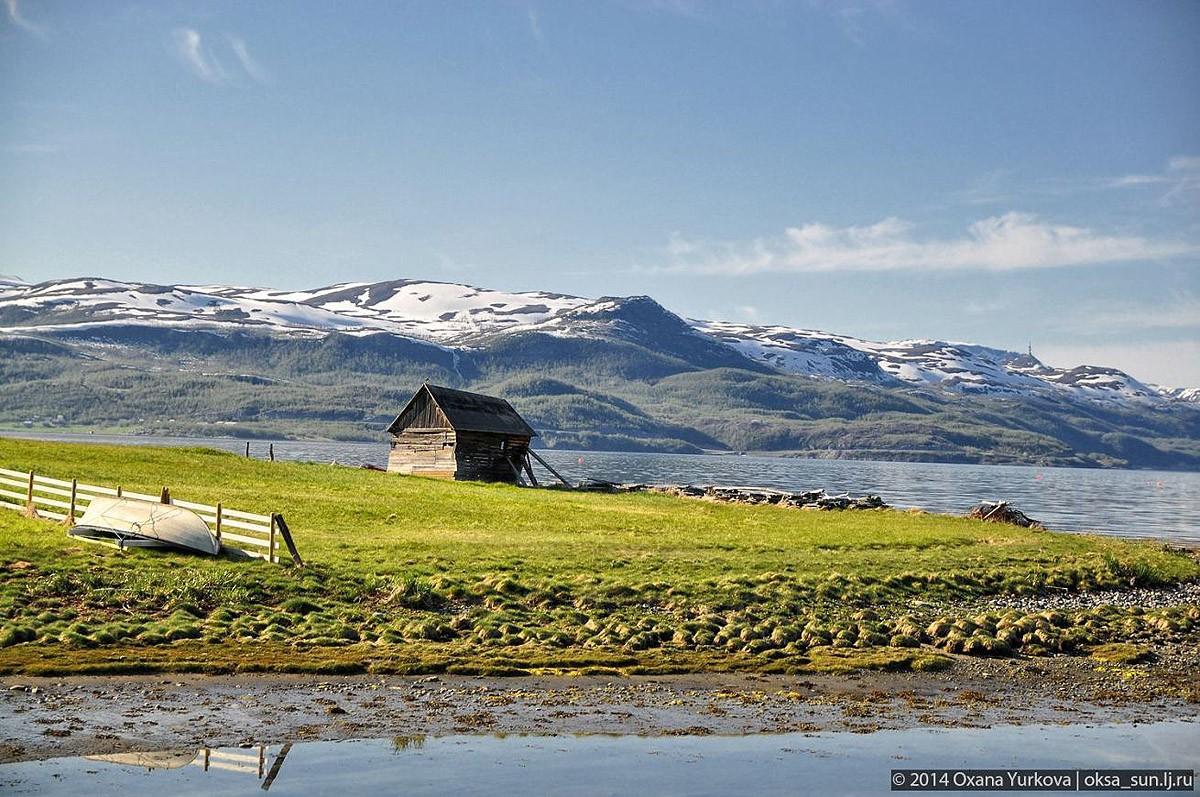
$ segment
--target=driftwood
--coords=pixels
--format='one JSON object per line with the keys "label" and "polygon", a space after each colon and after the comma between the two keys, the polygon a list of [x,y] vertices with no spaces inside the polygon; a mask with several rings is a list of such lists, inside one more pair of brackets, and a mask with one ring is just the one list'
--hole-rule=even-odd
{"label": "driftwood", "polygon": [[1009,505],[1006,501],[983,501],[971,508],[968,514],[969,517],[988,522],[1005,523],[1028,528],[1045,529],[1044,525],[1039,521],[1030,518],[1018,509]]}

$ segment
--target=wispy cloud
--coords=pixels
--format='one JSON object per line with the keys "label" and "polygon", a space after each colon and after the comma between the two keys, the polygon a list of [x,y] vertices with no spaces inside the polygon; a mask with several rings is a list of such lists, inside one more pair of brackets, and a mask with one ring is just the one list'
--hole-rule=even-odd
{"label": "wispy cloud", "polygon": [[1190,203],[1200,201],[1200,157],[1192,156],[1178,156],[1170,159],[1161,173],[1129,174],[1103,181],[1103,186],[1107,188],[1127,188],[1158,187],[1165,190],[1160,199],[1163,205],[1172,205]]}
{"label": "wispy cloud", "polygon": [[204,81],[216,84],[225,82],[227,75],[223,67],[208,51],[202,40],[200,32],[191,28],[176,28],[172,34],[176,54],[182,63],[197,77]]}
{"label": "wispy cloud", "polygon": [[531,36],[540,44],[544,43],[545,39],[540,20],[537,10],[534,7],[530,6],[526,8],[527,14],[527,18]]}
{"label": "wispy cloud", "polygon": [[1047,223],[1030,214],[1011,212],[973,222],[962,236],[950,238],[918,238],[911,223],[892,217],[870,225],[838,227],[817,223],[788,228],[781,237],[738,243],[712,243],[673,236],[667,248],[670,264],[656,270],[718,275],[781,272],[1008,270],[1035,269],[1165,259],[1200,253],[1200,245],[1178,241],[1157,241],[1141,237],[1104,234],[1085,227]]}
{"label": "wispy cloud", "polygon": [[1074,308],[1075,312],[1060,319],[1054,328],[1070,333],[1094,335],[1098,329],[1110,334],[1121,335],[1131,332],[1157,331],[1163,333],[1180,333],[1200,331],[1200,296],[1189,293],[1164,296],[1154,301],[1122,301],[1088,302]]}
{"label": "wispy cloud", "polygon": [[904,10],[898,0],[808,0],[808,6],[815,11],[826,15],[832,19],[852,43],[859,46],[865,46],[869,28],[881,21],[893,25],[898,22],[904,22]]}
{"label": "wispy cloud", "polygon": [[39,155],[56,153],[61,149],[57,145],[45,143],[27,143],[23,144],[13,144],[4,146],[4,151],[14,154]]}
{"label": "wispy cloud", "polygon": [[177,28],[172,33],[172,44],[175,55],[192,74],[203,81],[216,85],[237,82],[244,77],[263,85],[272,83],[272,77],[268,70],[252,56],[245,41],[239,37],[230,35],[225,38],[228,49],[227,56],[232,53],[236,66],[227,67],[214,50],[206,42],[200,31],[192,28]]}
{"label": "wispy cloud", "polygon": [[5,0],[5,3],[9,20],[12,24],[40,38],[45,38],[45,29],[39,25],[33,23],[24,17],[19,4],[19,0]]}
{"label": "wispy cloud", "polygon": [[250,78],[259,83],[265,85],[272,82],[272,76],[257,60],[252,57],[244,40],[234,36],[229,36],[228,41],[243,70]]}
{"label": "wispy cloud", "polygon": [[1077,178],[1043,178],[1024,182],[1018,181],[1009,170],[996,170],[979,176],[965,188],[952,194],[954,201],[967,205],[991,205],[1014,202],[1023,197],[1063,197],[1116,190],[1142,189],[1159,191],[1158,202],[1165,207],[1200,204],[1200,156],[1177,156],[1168,160],[1162,171],[1108,176]]}

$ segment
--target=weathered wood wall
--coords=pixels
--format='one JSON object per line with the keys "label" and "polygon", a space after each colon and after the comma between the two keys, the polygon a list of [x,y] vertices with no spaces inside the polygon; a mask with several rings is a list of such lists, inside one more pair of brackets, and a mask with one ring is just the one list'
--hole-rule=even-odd
{"label": "weathered wood wall", "polygon": [[410,474],[455,478],[458,467],[456,460],[456,433],[449,429],[408,429],[392,437],[387,471]]}

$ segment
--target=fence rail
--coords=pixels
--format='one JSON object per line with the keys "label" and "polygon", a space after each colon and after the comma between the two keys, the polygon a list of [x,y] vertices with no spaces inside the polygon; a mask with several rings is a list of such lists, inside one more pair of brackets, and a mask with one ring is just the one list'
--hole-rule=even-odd
{"label": "fence rail", "polygon": [[26,516],[48,518],[73,526],[76,518],[96,497],[114,497],[169,504],[193,511],[208,525],[223,547],[237,549],[244,555],[277,563],[281,561],[280,541],[286,548],[284,552],[297,566],[304,565],[282,513],[261,514],[225,508],[222,503],[211,505],[173,499],[165,486],[159,496],[123,490],[120,486],[114,488],[40,476],[32,471],[20,471],[0,468],[0,507],[23,512]]}

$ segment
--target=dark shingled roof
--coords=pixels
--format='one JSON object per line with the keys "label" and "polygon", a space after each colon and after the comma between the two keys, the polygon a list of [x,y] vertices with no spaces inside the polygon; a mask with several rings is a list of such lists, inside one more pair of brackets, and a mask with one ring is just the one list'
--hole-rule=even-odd
{"label": "dark shingled roof", "polygon": [[536,433],[513,408],[507,401],[501,398],[458,390],[426,383],[417,392],[389,427],[388,432],[396,433],[399,422],[423,391],[428,391],[434,402],[442,411],[455,430],[535,437]]}

